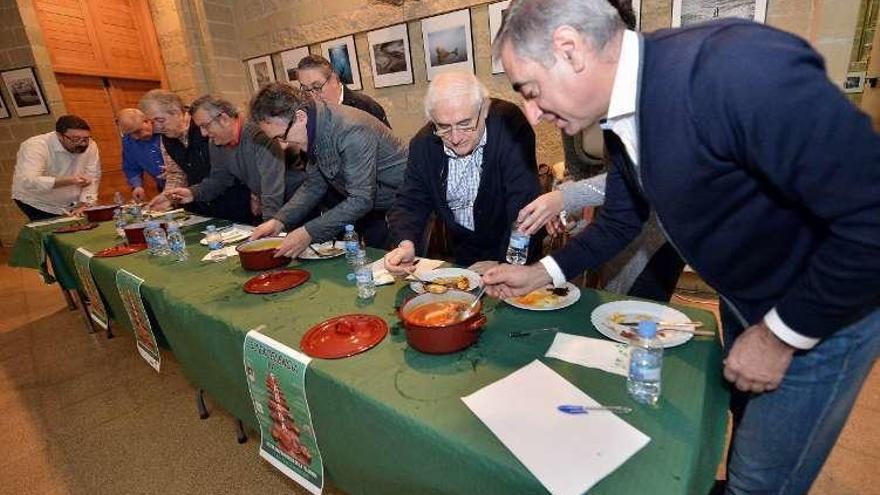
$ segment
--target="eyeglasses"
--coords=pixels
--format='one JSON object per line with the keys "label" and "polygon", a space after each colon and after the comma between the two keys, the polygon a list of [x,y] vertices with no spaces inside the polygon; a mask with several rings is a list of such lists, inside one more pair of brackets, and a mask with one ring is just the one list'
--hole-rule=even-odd
{"label": "eyeglasses", "polygon": [[81,144],[88,144],[90,141],[90,136],[80,137],[71,137],[64,134],[60,134],[63,138],[72,144],[76,145]]}
{"label": "eyeglasses", "polygon": [[303,91],[313,95],[321,92],[323,88],[329,81],[329,79],[325,79],[324,82],[319,85],[314,85],[310,86],[301,84],[301,88]]}
{"label": "eyeglasses", "polygon": [[203,131],[207,131],[211,124],[215,122],[222,114],[223,113],[219,113],[216,115],[207,122],[203,124],[197,124],[198,128]]}
{"label": "eyeglasses", "polygon": [[480,118],[484,105],[484,101],[482,101],[477,112],[476,116],[469,120],[471,121],[466,123],[446,124],[433,124],[434,129],[433,134],[439,137],[444,137],[455,131],[466,133],[474,132],[480,126]]}
{"label": "eyeglasses", "polygon": [[295,116],[290,119],[288,124],[283,134],[281,134],[272,138],[273,140],[281,142],[287,142],[287,138],[290,131],[295,121]]}

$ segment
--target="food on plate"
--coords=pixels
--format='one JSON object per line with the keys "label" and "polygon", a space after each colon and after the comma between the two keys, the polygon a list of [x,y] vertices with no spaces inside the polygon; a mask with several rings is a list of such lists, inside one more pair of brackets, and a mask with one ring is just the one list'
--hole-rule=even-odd
{"label": "food on plate", "polygon": [[466,291],[470,289],[470,281],[467,276],[461,275],[460,276],[446,277],[440,277],[431,279],[431,283],[449,288],[457,289]]}
{"label": "food on plate", "polygon": [[[638,339],[638,335],[635,328],[631,329],[626,327],[620,326],[625,323],[637,323],[643,321],[656,321],[656,318],[650,315],[633,313],[624,313],[614,312],[608,317],[609,327],[618,332],[623,337],[632,340]],[[661,339],[666,338],[667,334],[666,329],[657,329],[657,337]]]}
{"label": "food on plate", "polygon": [[336,256],[343,253],[345,251],[332,245],[328,245],[326,246],[321,246],[316,248],[315,251],[319,256],[327,257]]}
{"label": "food on plate", "polygon": [[522,305],[534,307],[546,307],[558,304],[562,299],[568,295],[569,291],[567,287],[556,289],[550,289],[544,288],[533,291],[523,296],[517,297],[513,300]]}
{"label": "food on plate", "polygon": [[468,304],[464,302],[454,301],[434,301],[418,306],[406,315],[407,320],[416,325],[423,326],[447,326],[457,323],[471,315],[463,313],[467,308]]}

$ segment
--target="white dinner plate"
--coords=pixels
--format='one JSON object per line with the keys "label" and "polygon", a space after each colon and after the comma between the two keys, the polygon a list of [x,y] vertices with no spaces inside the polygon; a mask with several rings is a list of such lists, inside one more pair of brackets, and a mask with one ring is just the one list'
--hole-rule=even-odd
{"label": "white dinner plate", "polygon": [[[480,275],[473,271],[461,268],[439,268],[437,269],[419,273],[419,277],[427,281],[432,281],[439,278],[448,278],[462,276],[468,277],[469,285],[468,291],[479,288],[482,284]],[[414,291],[420,294],[425,292],[422,283],[418,281],[411,281],[410,288]]]}
{"label": "white dinner plate", "polygon": [[[346,255],[344,250],[345,244],[343,241],[328,241],[320,244],[312,244],[311,247],[319,251],[317,253],[308,247],[298,256],[299,259],[308,260],[315,260],[330,259]],[[329,247],[334,247],[342,251],[329,255],[319,255],[322,249],[331,248]]]}
{"label": "white dinner plate", "polygon": [[581,295],[580,290],[570,282],[566,282],[564,288],[568,289],[567,294],[563,296],[555,295],[547,288],[538,289],[525,296],[516,297],[504,299],[507,304],[521,309],[537,311],[550,311],[564,308],[573,304],[578,301]]}
{"label": "white dinner plate", "polygon": [[[236,224],[218,230],[222,236],[222,241],[225,245],[235,243],[249,238],[253,232],[253,227]],[[207,240],[206,237],[200,240],[201,245],[207,245]],[[207,234],[207,231],[203,231],[202,234]]]}
{"label": "white dinner plate", "polygon": [[[623,343],[631,343],[630,335],[636,335],[637,328],[617,324],[612,320],[616,317],[622,316],[624,321],[652,320],[657,322],[661,321],[673,323],[686,323],[692,320],[683,313],[664,305],[645,301],[623,300],[604,304],[594,309],[591,315],[591,321],[599,332],[613,340]],[[688,341],[693,337],[693,333],[664,329],[658,329],[658,339],[664,348],[678,346]]]}

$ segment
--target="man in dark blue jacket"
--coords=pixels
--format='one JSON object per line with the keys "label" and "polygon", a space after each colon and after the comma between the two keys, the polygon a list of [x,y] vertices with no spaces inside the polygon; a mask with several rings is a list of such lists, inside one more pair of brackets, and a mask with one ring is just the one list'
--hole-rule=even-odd
{"label": "man in dark blue jacket", "polygon": [[[467,266],[482,261],[477,270],[504,260],[512,224],[521,208],[539,195],[540,189],[535,158],[535,134],[519,107],[507,101],[489,98],[487,89],[472,73],[448,72],[437,75],[429,87],[425,99],[425,112],[430,122],[420,130],[410,142],[408,161],[404,182],[387,217],[392,239],[397,248],[385,255],[385,266],[391,273],[401,274],[411,269],[417,251],[425,251],[424,234],[432,214],[436,214],[444,223],[451,237],[456,264]],[[534,261],[540,252],[540,240],[532,240],[530,252]]]}
{"label": "man in dark blue jacket", "polygon": [[604,214],[579,238],[541,263],[526,267],[498,267],[483,276],[491,294],[504,297],[561,281],[600,264],[629,243],[653,206],[668,238],[686,261],[720,292],[727,350],[723,375],[738,388],[733,404],[735,428],[728,468],[728,493],[806,493],[832,447],[859,390],[880,350],[880,141],[868,120],[828,80],[821,58],[801,39],[766,26],[736,19],[640,35],[624,30],[614,10],[603,0],[522,0],[512,3],[495,47],[515,88],[525,99],[528,118],[552,122],[570,134],[601,119],[614,166],[608,174]]}

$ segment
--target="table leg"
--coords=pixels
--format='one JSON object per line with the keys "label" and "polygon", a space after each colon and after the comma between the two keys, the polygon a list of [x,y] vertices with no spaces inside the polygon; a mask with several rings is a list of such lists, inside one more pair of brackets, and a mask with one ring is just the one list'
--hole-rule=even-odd
{"label": "table leg", "polygon": [[[82,314],[85,319],[88,333],[93,333],[97,331],[89,313],[88,306],[84,296],[79,290],[75,290],[74,293],[78,302],[78,305],[81,310]],[[69,299],[70,295],[67,290],[61,289]],[[74,309],[78,306],[74,305],[73,307]]]}
{"label": "table leg", "polygon": [[206,406],[204,399],[204,389],[197,389],[196,400],[197,409],[199,414],[199,418],[203,420],[208,418],[210,414]]}
{"label": "table leg", "polygon": [[74,299],[71,295],[69,291],[63,288],[59,282],[59,287],[65,299],[69,311],[73,311],[77,309],[77,305]]}
{"label": "table leg", "polygon": [[244,428],[243,422],[241,420],[237,420],[237,441],[239,444],[243,444],[247,442],[248,438]]}

